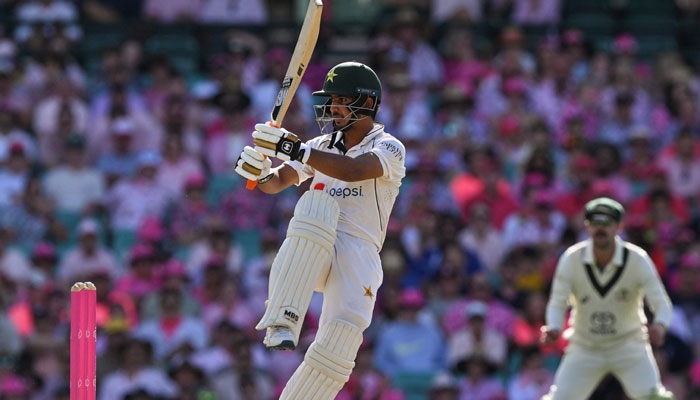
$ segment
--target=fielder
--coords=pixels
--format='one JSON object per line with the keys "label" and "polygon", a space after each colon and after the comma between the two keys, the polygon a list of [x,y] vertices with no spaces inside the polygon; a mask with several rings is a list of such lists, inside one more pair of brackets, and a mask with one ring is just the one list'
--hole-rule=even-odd
{"label": "fielder", "polygon": [[[565,332],[570,341],[549,393],[542,399],[553,400],[586,400],[604,376],[610,372],[620,381],[627,395],[633,399],[673,399],[673,395],[663,387],[650,344],[662,346],[671,318],[672,310],[670,301],[652,261],[644,250],[621,239],[617,234],[622,227],[624,208],[617,201],[602,197],[588,202],[585,207],[585,227],[591,238],[570,247],[561,257],[556,268],[551,295],[546,312],[546,325],[542,330],[542,342],[546,344],[555,341],[561,333],[568,304],[572,307],[570,319],[573,332]],[[655,314],[654,321],[648,328],[643,308],[644,297]]]}
{"label": "fielder", "polygon": [[[312,178],[312,189],[300,198],[289,226],[286,238],[271,268],[266,312],[256,329],[266,329],[264,344],[273,350],[293,350],[297,345],[301,327],[314,289],[324,293],[319,329],[301,364],[287,383],[280,399],[311,400],[332,400],[349,379],[362,338],[362,333],[370,324],[377,291],[384,279],[379,254],[385,237],[388,220],[405,171],[404,163],[405,149],[401,142],[383,130],[383,126],[374,122],[382,94],[380,81],[372,69],[362,63],[346,62],[335,66],[328,73],[322,90],[312,94],[325,98],[325,104],[314,106],[317,121],[323,135],[303,144],[294,133],[266,124],[257,124],[253,133],[255,148],[246,147],[237,163],[236,172],[248,179],[258,181],[258,186],[263,192],[273,194]],[[262,155],[278,158],[286,162],[271,171],[271,162]]]}

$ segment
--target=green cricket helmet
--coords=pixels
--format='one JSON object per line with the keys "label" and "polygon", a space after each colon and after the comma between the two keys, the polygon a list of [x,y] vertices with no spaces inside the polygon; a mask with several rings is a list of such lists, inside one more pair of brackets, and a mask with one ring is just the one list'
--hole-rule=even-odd
{"label": "green cricket helmet", "polygon": [[[335,127],[330,110],[330,95],[346,96],[354,99],[346,106],[351,113],[350,118],[352,122],[342,129],[346,129],[353,123],[361,119],[361,115],[375,117],[381,100],[382,90],[380,81],[376,73],[367,65],[353,61],[341,63],[333,67],[327,74],[322,90],[313,92],[313,96],[327,97],[325,104],[314,106],[316,118],[322,133],[331,133],[341,131]],[[373,106],[369,108],[363,106],[370,97],[374,99]],[[334,130],[329,130],[330,126]]]}
{"label": "green cricket helmet", "polygon": [[322,96],[339,95],[353,97],[364,94],[376,98],[378,104],[381,100],[382,88],[378,77],[374,71],[366,65],[355,61],[341,63],[332,68],[327,74],[322,90],[313,92],[313,96]]}

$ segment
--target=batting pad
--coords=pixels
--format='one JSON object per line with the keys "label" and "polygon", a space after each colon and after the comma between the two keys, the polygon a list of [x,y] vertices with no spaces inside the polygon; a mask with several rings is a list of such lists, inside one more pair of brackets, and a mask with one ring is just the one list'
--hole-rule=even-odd
{"label": "batting pad", "polygon": [[310,346],[305,355],[304,360],[288,382],[279,400],[333,400],[348,380],[355,365],[354,361],[363,339],[361,329],[345,321],[339,320],[333,320],[328,324],[321,327],[318,332],[315,340]]}
{"label": "batting pad", "polygon": [[337,202],[328,194],[319,190],[312,190],[306,192],[299,200],[295,208],[294,215],[289,225],[286,238],[274,260],[270,271],[267,309],[256,329],[261,330],[274,325],[287,327],[291,329],[297,341],[306,312],[315,286],[321,271],[330,264],[334,248],[339,210]]}

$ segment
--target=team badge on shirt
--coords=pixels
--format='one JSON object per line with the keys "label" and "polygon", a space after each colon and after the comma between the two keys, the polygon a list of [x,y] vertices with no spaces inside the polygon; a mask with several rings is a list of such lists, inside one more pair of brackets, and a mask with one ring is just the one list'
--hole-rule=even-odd
{"label": "team badge on shirt", "polygon": [[373,299],[374,295],[372,292],[371,285],[367,287],[366,288],[363,284],[363,288],[365,291],[364,296],[370,297],[371,301]]}

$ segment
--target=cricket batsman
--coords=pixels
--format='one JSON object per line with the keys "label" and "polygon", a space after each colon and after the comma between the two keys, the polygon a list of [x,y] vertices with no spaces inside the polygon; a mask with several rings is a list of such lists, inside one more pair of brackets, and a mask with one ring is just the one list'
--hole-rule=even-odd
{"label": "cricket batsman", "polygon": [[[546,326],[542,328],[542,343],[553,343],[560,335],[568,306],[572,307],[570,321],[573,332],[565,332],[570,341],[554,379],[550,392],[543,400],[586,400],[604,376],[610,372],[620,381],[627,395],[633,399],[673,399],[673,395],[662,386],[650,345],[662,346],[671,319],[672,309],[670,301],[652,261],[644,250],[623,240],[617,235],[623,225],[624,208],[619,202],[602,196],[585,204],[585,227],[591,239],[572,245],[560,258],[555,272],[551,294],[546,311]],[[643,308],[644,297],[654,313],[654,322],[648,325]]]}
{"label": "cricket batsman", "polygon": [[[380,80],[372,69],[358,62],[344,62],[333,67],[327,74],[322,90],[312,93],[323,98],[325,103],[313,107],[322,135],[304,143],[293,133],[270,124],[257,124],[253,133],[255,148],[245,147],[234,170],[245,178],[258,181],[258,187],[265,193],[273,194],[312,178],[311,190],[305,193],[298,202],[285,239],[274,261],[270,272],[268,298],[265,315],[255,329],[266,329],[264,344],[271,350],[293,350],[297,345],[302,324],[314,289],[324,293],[319,329],[301,364],[287,383],[280,399],[291,400],[332,400],[349,379],[364,331],[370,324],[378,288],[382,285],[383,274],[379,255],[386,233],[389,217],[405,172],[405,149],[402,143],[384,130],[383,125],[374,122],[382,96]],[[263,155],[280,159],[285,163],[271,170],[271,162]]]}

